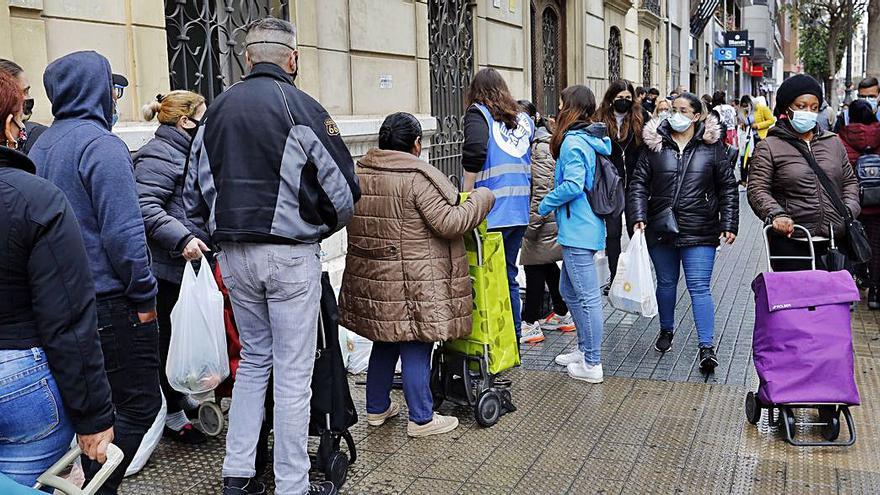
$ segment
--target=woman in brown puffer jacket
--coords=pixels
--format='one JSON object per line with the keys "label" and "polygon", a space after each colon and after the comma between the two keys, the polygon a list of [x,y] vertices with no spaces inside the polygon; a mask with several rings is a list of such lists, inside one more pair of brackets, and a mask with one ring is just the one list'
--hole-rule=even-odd
{"label": "woman in brown puffer jacket", "polygon": [[[860,214],[859,187],[853,169],[849,164],[846,150],[835,134],[820,130],[817,125],[818,112],[823,99],[823,93],[818,82],[810,76],[800,74],[789,78],[778,89],[774,113],[778,120],[765,139],[756,148],[750,163],[748,190],[748,201],[757,216],[774,227],[770,240],[771,253],[776,256],[809,256],[810,250],[803,233],[794,230],[794,224],[806,227],[814,238],[817,267],[824,269],[822,257],[830,247],[831,226],[837,245],[845,245],[845,219],[837,210],[801,150],[812,155],[821,169],[829,178],[836,194],[855,217]],[[777,271],[785,271],[809,269],[809,264],[799,260],[775,260],[772,268]]]}
{"label": "woman in brown puffer jacket", "polygon": [[399,413],[400,407],[389,399],[397,359],[401,359],[404,394],[409,411],[408,435],[418,437],[449,432],[458,426],[458,418],[435,415],[430,387],[430,359],[434,342],[465,337],[471,332],[473,302],[463,235],[473,230],[488,214],[494,203],[494,195],[486,188],[476,189],[466,201],[460,203],[457,190],[441,172],[418,158],[421,153],[421,128],[417,119],[406,112],[388,116],[380,129],[378,149],[372,149],[358,162],[357,171],[363,194],[348,228],[348,250],[340,300],[340,323],[354,332],[374,342],[369,362],[366,394],[368,424],[378,426]]}

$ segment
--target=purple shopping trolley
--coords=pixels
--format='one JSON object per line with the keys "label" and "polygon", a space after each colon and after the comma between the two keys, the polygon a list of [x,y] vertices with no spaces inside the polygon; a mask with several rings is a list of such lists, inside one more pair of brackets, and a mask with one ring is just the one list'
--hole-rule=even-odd
{"label": "purple shopping trolley", "polygon": [[[799,258],[812,261],[813,270],[762,273],[752,283],[756,304],[753,343],[753,355],[759,382],[758,393],[749,392],[746,398],[746,416],[750,423],[757,424],[764,408],[768,409],[772,423],[775,419],[775,412],[779,412],[779,422],[789,443],[799,446],[845,446],[854,444],[856,435],[849,407],[860,403],[858,389],[855,383],[850,304],[860,299],[860,294],[850,274],[846,271],[830,272],[815,270],[815,260],[812,256]],[[824,442],[800,442],[795,439],[797,425],[820,427]],[[820,422],[797,422],[793,409],[818,409]],[[845,418],[850,435],[846,442],[838,442],[841,413]],[[772,257],[767,242],[768,268],[772,259],[793,259],[799,257]],[[807,239],[812,249],[812,240],[807,231]],[[766,241],[771,226],[764,231]],[[799,230],[806,231],[803,227],[796,226]]]}

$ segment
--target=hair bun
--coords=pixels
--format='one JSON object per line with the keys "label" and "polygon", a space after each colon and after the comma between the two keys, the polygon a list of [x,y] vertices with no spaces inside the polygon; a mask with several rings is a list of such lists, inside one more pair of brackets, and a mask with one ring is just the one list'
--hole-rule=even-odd
{"label": "hair bun", "polygon": [[143,116],[146,121],[150,121],[154,119],[161,109],[161,103],[155,100],[145,104],[142,108],[142,112]]}

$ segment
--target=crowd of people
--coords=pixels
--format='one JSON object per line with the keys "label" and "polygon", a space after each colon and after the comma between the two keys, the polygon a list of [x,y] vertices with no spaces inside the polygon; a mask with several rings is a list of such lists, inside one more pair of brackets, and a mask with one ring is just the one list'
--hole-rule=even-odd
{"label": "crowd of people", "polygon": [[[698,336],[699,366],[708,374],[719,364],[714,348],[715,310],[710,286],[718,246],[737,240],[741,186],[755,215],[774,228],[770,243],[775,254],[796,256],[810,253],[803,226],[815,242],[818,266],[832,247],[848,250],[854,218],[862,219],[873,251],[880,250],[880,204],[860,171],[880,167],[879,81],[866,78],[841,116],[830,110],[817,80],[796,74],[779,85],[772,112],[763,96],[728,99],[724,91],[699,97],[680,88],[663,98],[656,88],[637,88],[623,79],[611,83],[600,101],[585,85],[565,88],[554,118],[541,114],[532,102],[514,99],[501,74],[491,68],[478,71],[471,81],[464,120],[461,189],[425,160],[420,121],[406,112],[387,116],[380,129],[378,145],[354,164],[334,120],[319,103],[297,88],[298,54],[294,27],[269,17],[251,26],[244,41],[248,74],[207,106],[203,97],[187,90],[163,93],[142,107],[145,120],[159,120],[154,138],[133,155],[112,131],[127,81],[97,52],[76,52],[53,61],[42,76],[55,121],[48,127],[29,121],[34,106],[27,74],[13,61],[0,60],[0,341],[0,396],[12,398],[0,402],[0,472],[28,486],[77,440],[87,481],[96,474],[112,441],[126,458],[98,493],[114,495],[144,436],[166,401],[165,436],[190,445],[207,440],[188,418],[199,403],[169,386],[164,367],[173,330],[170,319],[187,262],[208,270],[218,263],[231,298],[242,347],[231,403],[223,473],[223,495],[252,495],[266,493],[254,463],[267,394],[274,398],[274,469],[277,494],[336,494],[332,482],[310,482],[307,436],[321,285],[320,241],[347,226],[348,248],[339,304],[341,324],[373,341],[366,386],[367,424],[378,428],[402,410],[389,396],[399,359],[408,414],[407,435],[421,437],[454,431],[459,420],[435,413],[430,381],[433,344],[466,336],[471,332],[473,301],[463,237],[483,223],[502,237],[514,330],[521,346],[542,342],[545,331],[577,332],[577,348],[555,357],[573,379],[602,383],[603,298],[616,275],[624,239],[643,232],[656,276],[659,325],[654,349],[662,354],[674,348],[676,288],[683,270]],[[625,215],[597,216],[588,197],[607,159],[625,185]],[[848,266],[868,287],[868,307],[880,310],[880,258]],[[612,279],[600,280],[595,264],[603,250]],[[774,261],[775,270],[808,269],[802,261]],[[516,279],[522,264],[526,282],[524,302]],[[552,311],[544,312],[547,290]]]}

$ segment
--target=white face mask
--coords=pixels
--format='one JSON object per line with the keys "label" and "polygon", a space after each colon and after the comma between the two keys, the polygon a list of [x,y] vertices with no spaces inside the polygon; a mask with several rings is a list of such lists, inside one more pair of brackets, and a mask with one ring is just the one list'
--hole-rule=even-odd
{"label": "white face mask", "polygon": [[674,131],[680,133],[685,131],[694,123],[691,119],[684,115],[680,113],[676,113],[667,119],[671,126]]}
{"label": "white face mask", "polygon": [[661,120],[665,120],[669,118],[670,112],[665,110],[660,112],[659,112],[658,116]]}

